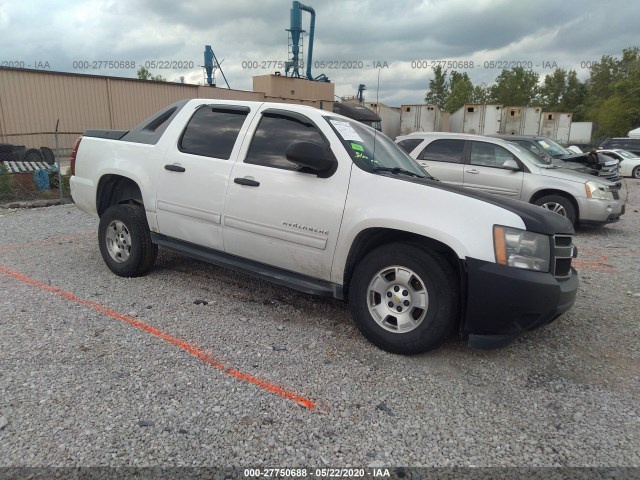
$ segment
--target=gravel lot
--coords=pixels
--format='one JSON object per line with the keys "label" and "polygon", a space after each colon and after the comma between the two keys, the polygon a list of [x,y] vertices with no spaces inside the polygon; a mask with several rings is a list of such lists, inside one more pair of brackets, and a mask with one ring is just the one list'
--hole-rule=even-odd
{"label": "gravel lot", "polygon": [[[640,466],[640,313],[640,181],[628,180],[627,212],[620,222],[601,228],[580,228],[576,239],[581,286],[575,307],[553,324],[525,336],[507,348],[494,351],[473,351],[456,338],[432,353],[407,358],[386,353],[366,342],[351,323],[345,304],[317,298],[162,251],[156,269],[143,278],[121,279],[110,273],[100,257],[96,236],[97,221],[70,205],[28,210],[0,210],[0,466],[269,466],[273,467],[478,466]],[[125,322],[134,318],[210,355],[208,364],[175,344]],[[312,410],[248,381],[247,375],[280,387],[314,403]],[[46,289],[56,287],[92,304],[81,304]],[[41,283],[38,287],[8,272],[12,271]]]}

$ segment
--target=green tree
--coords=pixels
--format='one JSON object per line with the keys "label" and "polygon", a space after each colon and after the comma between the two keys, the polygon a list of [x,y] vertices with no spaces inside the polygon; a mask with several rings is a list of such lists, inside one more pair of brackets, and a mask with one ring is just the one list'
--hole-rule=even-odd
{"label": "green tree", "polygon": [[144,67],[140,67],[137,72],[137,78],[143,80],[167,81],[168,80],[164,77],[160,75],[153,75],[149,70]]}
{"label": "green tree", "polygon": [[434,69],[434,78],[429,80],[429,89],[425,96],[425,103],[429,104],[436,105],[441,109],[444,109],[446,99],[449,94],[449,88],[447,80],[447,73],[443,70],[441,65],[437,65]]}
{"label": "green tree", "polygon": [[487,104],[490,100],[490,94],[489,89],[486,84],[482,83],[482,84],[474,86],[472,95],[469,103],[478,104]]}
{"label": "green tree", "polygon": [[516,67],[510,70],[503,70],[498,76],[495,83],[489,88],[491,101],[500,104],[507,106],[528,106],[537,103],[538,85],[539,77],[537,73],[520,67]]}
{"label": "green tree", "polygon": [[606,55],[602,57],[600,62],[595,63],[590,70],[590,77],[587,84],[586,117],[596,122],[598,129],[597,137],[625,136],[630,129],[637,128],[640,123],[640,48],[635,47],[623,50],[622,58],[618,58]]}
{"label": "green tree", "polygon": [[585,118],[586,110],[587,88],[585,83],[581,82],[578,78],[576,71],[570,69],[567,75],[566,88],[563,96],[563,100],[561,104],[561,111],[574,112],[573,121],[583,121]]}
{"label": "green tree", "polygon": [[559,111],[561,103],[567,87],[567,73],[565,70],[558,68],[551,74],[546,76],[542,86],[539,90],[539,100],[544,109],[548,111]]}
{"label": "green tree", "polygon": [[446,100],[444,109],[449,112],[454,112],[466,104],[471,102],[474,91],[474,87],[467,73],[465,72],[461,73],[456,71],[452,71],[449,80],[449,94]]}
{"label": "green tree", "polygon": [[[578,118],[584,116],[585,102],[587,93],[585,84],[578,79],[577,74],[574,70],[566,71],[562,69],[557,69],[551,74],[546,76],[543,84],[539,91],[539,100],[544,109],[548,111],[553,111],[572,112],[577,113]],[[576,120],[576,114],[573,119]]]}

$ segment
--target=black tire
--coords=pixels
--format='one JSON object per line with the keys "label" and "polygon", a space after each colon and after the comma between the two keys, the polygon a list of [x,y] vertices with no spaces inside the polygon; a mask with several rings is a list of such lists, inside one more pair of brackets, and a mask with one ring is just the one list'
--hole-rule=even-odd
{"label": "black tire", "polygon": [[23,161],[28,162],[44,162],[44,157],[42,153],[39,149],[32,148],[25,151],[23,158]]}
{"label": "black tire", "polygon": [[55,163],[55,156],[54,151],[47,147],[40,147],[40,152],[41,150],[44,160],[44,162],[50,165],[54,165]]}
{"label": "black tire", "polygon": [[640,179],[640,166],[636,166],[632,171],[632,177],[636,179]]}
{"label": "black tire", "polygon": [[534,204],[559,214],[565,217],[574,225],[576,224],[576,210],[570,199],[560,195],[547,195],[536,200]]}
{"label": "black tire", "polygon": [[[409,243],[396,243],[377,248],[371,252],[357,265],[350,282],[349,301],[353,319],[360,331],[367,339],[380,348],[389,352],[406,355],[422,353],[433,349],[450,337],[459,321],[460,288],[456,272],[444,258],[417,245]],[[398,284],[402,285],[403,281],[396,274],[396,267],[401,267],[416,276],[407,283],[412,286],[408,289],[393,290]],[[409,319],[407,331],[401,333],[399,326],[402,322],[396,317],[395,308],[401,308],[408,303],[405,312],[399,315]],[[373,292],[377,289],[371,286],[377,277],[387,291],[384,295]],[[420,308],[418,298],[424,291],[427,296],[426,308]],[[378,314],[378,321],[371,312],[372,307]],[[393,309],[390,304],[397,301]],[[409,295],[402,297],[410,290]],[[386,298],[391,293],[391,298]]]}
{"label": "black tire", "polygon": [[139,205],[130,204],[111,206],[105,211],[100,219],[98,234],[99,247],[103,258],[110,270],[118,276],[127,277],[139,276],[145,273],[154,265],[157,255],[157,245],[152,243],[149,229],[144,208]]}

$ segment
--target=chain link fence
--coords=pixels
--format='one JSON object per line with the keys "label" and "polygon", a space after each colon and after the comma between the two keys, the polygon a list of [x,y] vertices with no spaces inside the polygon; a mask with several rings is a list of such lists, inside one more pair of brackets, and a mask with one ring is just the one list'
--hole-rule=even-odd
{"label": "chain link fence", "polygon": [[[45,203],[67,203],[71,201],[71,197],[69,184],[70,172],[69,168],[71,148],[59,147],[69,143],[69,139],[76,139],[82,133],[68,132],[62,132],[57,135],[53,132],[39,132],[16,135],[0,135],[0,205],[6,206],[19,205],[24,202],[45,201]],[[42,146],[44,144],[52,145],[54,147]]]}

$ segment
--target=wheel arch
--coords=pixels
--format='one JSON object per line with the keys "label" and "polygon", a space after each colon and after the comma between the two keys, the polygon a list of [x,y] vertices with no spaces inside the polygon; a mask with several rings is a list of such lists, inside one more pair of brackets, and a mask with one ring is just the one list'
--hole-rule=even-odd
{"label": "wheel arch", "polygon": [[412,243],[429,250],[443,254],[447,261],[458,275],[461,284],[463,296],[466,289],[463,272],[464,266],[453,249],[440,241],[419,234],[393,229],[378,227],[364,229],[358,234],[354,240],[349,251],[344,271],[343,291],[344,301],[348,302],[349,292],[349,288],[352,276],[357,265],[368,253],[381,246],[394,243]]}
{"label": "wheel arch", "polygon": [[138,204],[144,206],[141,190],[138,184],[133,180],[127,177],[116,174],[106,174],[101,177],[98,184],[96,199],[96,211],[100,217],[107,208],[114,205],[128,203]]}
{"label": "wheel arch", "polygon": [[580,219],[580,212],[579,205],[575,197],[569,193],[565,191],[556,189],[543,189],[534,193],[530,198],[529,203],[534,204],[538,200],[543,197],[550,195],[556,195],[561,196],[569,200],[572,204],[574,208],[576,216],[576,223],[578,223]]}

